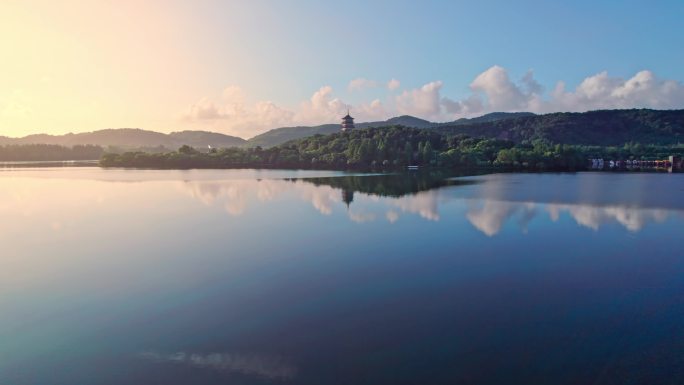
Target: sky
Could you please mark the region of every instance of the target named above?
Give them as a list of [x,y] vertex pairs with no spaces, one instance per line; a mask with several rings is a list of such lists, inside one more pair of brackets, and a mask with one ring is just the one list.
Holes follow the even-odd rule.
[[447,121],[497,111],[528,111],[539,113],[617,108],[684,108],[684,1],[679,0],[473,1],[327,1],[135,0],[81,0],[33,1],[1,0],[0,5],[0,135],[15,137],[38,133],[60,134],[131,126],[155,131],[208,130],[248,138],[275,127],[337,123],[348,107],[357,121],[373,121],[406,114],[434,121]]

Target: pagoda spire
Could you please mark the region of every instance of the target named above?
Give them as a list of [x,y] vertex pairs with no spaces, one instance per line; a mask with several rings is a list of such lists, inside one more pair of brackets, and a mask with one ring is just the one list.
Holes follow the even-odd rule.
[[342,131],[347,131],[355,128],[354,122],[354,118],[350,116],[349,107],[347,109],[347,115],[342,118],[341,127]]

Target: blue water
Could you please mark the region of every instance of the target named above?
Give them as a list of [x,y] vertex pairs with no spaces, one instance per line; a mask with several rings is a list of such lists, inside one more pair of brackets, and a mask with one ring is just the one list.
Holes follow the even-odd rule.
[[683,174],[593,173],[563,174],[501,174],[461,177],[437,174],[363,175],[316,171],[130,171],[86,168],[0,170],[0,384],[531,384],[684,384],[684,178]]

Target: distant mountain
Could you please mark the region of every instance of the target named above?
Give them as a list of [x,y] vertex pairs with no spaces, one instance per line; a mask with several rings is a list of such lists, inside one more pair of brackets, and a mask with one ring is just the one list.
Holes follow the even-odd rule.
[[185,131],[169,133],[169,137],[173,139],[177,145],[186,144],[195,147],[205,147],[209,146],[214,147],[232,147],[244,145],[247,141],[241,138],[214,132],[202,131]]
[[[338,132],[342,129],[340,124],[326,124],[315,126],[303,126],[275,128],[252,138],[247,141],[248,146],[260,146],[265,148],[275,146],[292,140],[299,139],[319,134],[326,135]],[[399,125],[416,128],[429,128],[435,125],[432,122],[411,116],[405,115],[392,118],[386,121],[364,122],[355,124],[356,128],[383,127]]]
[[458,121],[441,125],[433,130],[448,135],[465,135],[473,137],[506,139],[518,143],[544,140],[553,143],[608,146],[620,146],[626,143],[669,145],[684,142],[684,110],[665,110],[633,109],[631,110],[603,110],[578,113],[554,113],[542,115],[521,116],[499,120],[463,124]]
[[420,128],[430,128],[436,125],[435,124],[426,120],[407,115],[391,118],[383,122],[377,122],[363,123],[359,124],[359,127],[377,127],[381,125],[402,125],[407,127]]
[[247,141],[247,145],[255,147],[260,146],[265,148],[274,146],[296,139],[312,136],[317,134],[321,134],[325,135],[340,131],[340,124],[324,124],[326,125],[312,126],[306,126],[284,127],[273,129],[251,138]]
[[[324,124],[326,125],[312,126],[282,127],[273,129],[249,139],[247,144],[251,146],[272,147],[292,140],[306,137],[318,134],[326,135],[340,131],[340,124]],[[435,123],[412,116],[406,115],[391,118],[385,121],[364,122],[355,124],[357,128],[382,127],[400,125],[413,128],[432,128],[436,127],[466,124],[480,122],[486,122],[523,116],[532,116],[535,114],[523,112],[521,113],[491,113],[478,118],[468,119],[463,118],[453,122],[445,123]]]
[[[260,146],[266,148],[282,144],[289,141],[303,138],[319,134],[326,135],[341,131],[341,124],[324,124],[326,125],[312,126],[282,127],[273,129],[249,139],[247,143],[250,146]],[[404,115],[383,121],[356,123],[356,128],[381,127],[400,125],[416,128],[431,128],[434,124],[426,120],[420,119],[412,116]]]
[[[213,132],[201,131],[181,131],[168,134],[132,128],[107,129],[91,132],[60,135],[37,134],[19,138],[12,138],[0,136],[0,145],[11,144],[52,144],[65,146],[84,145],[91,144],[105,147],[112,146],[127,149],[162,147],[169,149],[176,149],[185,144],[199,148],[214,147],[255,146],[270,147],[294,140],[318,134],[330,134],[340,131],[340,124],[326,124],[315,126],[302,126],[277,128],[256,136],[247,141],[241,138]],[[394,117],[385,121],[365,122],[355,124],[357,128],[384,127],[398,125],[415,128],[449,127],[455,125],[462,125],[477,122],[488,122],[503,119],[534,115],[530,113],[491,113],[478,118],[468,119],[461,119],[448,123],[433,123],[423,119],[407,115]]]
[[185,144],[197,147],[225,147],[240,146],[246,143],[244,139],[217,133],[202,131],[185,131],[168,134],[138,129],[126,128],[119,129],[107,129],[91,132],[61,135],[51,135],[43,134],[31,135],[21,138],[0,137],[0,145],[5,144],[53,144],[65,146],[84,145],[88,144],[106,147],[111,146],[126,148],[157,147],[164,147],[170,149],[176,149]]
[[535,114],[530,112],[494,112],[483,115],[479,117],[471,118],[463,118],[450,122],[444,123],[440,123],[439,126],[443,126],[462,125],[480,123],[492,122],[500,120],[511,119],[521,117],[526,117],[535,116]]
[[[357,123],[357,128],[397,126],[425,129],[448,135],[465,135],[473,137],[506,139],[519,143],[543,140],[553,143],[599,145],[605,146],[622,145],[628,142],[665,145],[684,143],[684,110],[664,110],[635,109],[631,110],[604,110],[579,113],[555,113],[540,115],[525,112],[517,113],[492,113],[469,119],[460,119],[446,123],[434,123],[408,115],[396,117],[383,121]],[[176,149],[185,144],[199,148],[213,147],[256,146],[267,148],[293,140],[320,134],[325,135],[340,132],[340,124],[326,124],[317,126],[304,126],[276,128],[247,140],[214,132],[200,131],[184,131],[168,134],[131,128],[109,129],[84,133],[60,135],[31,135],[21,138],[0,137],[0,144],[52,144],[65,146],[86,145],[112,146],[127,149],[162,147]]]

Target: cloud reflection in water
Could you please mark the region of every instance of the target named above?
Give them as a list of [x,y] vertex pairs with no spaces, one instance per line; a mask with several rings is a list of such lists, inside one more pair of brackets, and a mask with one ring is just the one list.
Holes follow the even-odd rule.
[[[346,209],[346,216],[352,221],[358,223],[368,223],[384,217],[389,224],[396,223],[403,214],[413,214],[430,221],[440,221],[440,205],[448,203],[462,204],[465,209],[465,219],[476,229],[490,237],[499,233],[508,221],[514,221],[523,232],[527,232],[528,225],[544,211],[552,222],[557,222],[563,214],[568,215],[579,225],[597,231],[603,226],[615,223],[632,232],[637,232],[650,223],[663,223],[673,210],[659,208],[643,208],[635,206],[521,201],[510,201],[492,192],[496,186],[492,185],[486,187],[484,196],[488,198],[460,197],[454,193],[460,187],[436,188],[400,196],[384,196],[356,191],[351,193],[358,205],[345,201],[350,192],[338,187],[309,183],[304,180],[274,180],[191,181],[181,182],[182,189],[194,198],[208,206],[220,205],[232,216],[243,215],[251,202],[266,202],[275,200],[284,194],[291,194],[310,204],[322,215],[332,215],[336,206]],[[345,208],[346,202],[351,204]]]
[[253,354],[249,355],[222,353],[214,353],[204,354],[187,352],[163,353],[152,351],[143,352],[138,355],[141,359],[154,362],[187,365],[199,368],[205,368],[225,372],[259,376],[268,379],[278,379],[282,380],[294,378],[297,373],[297,368],[287,363],[281,358]]

